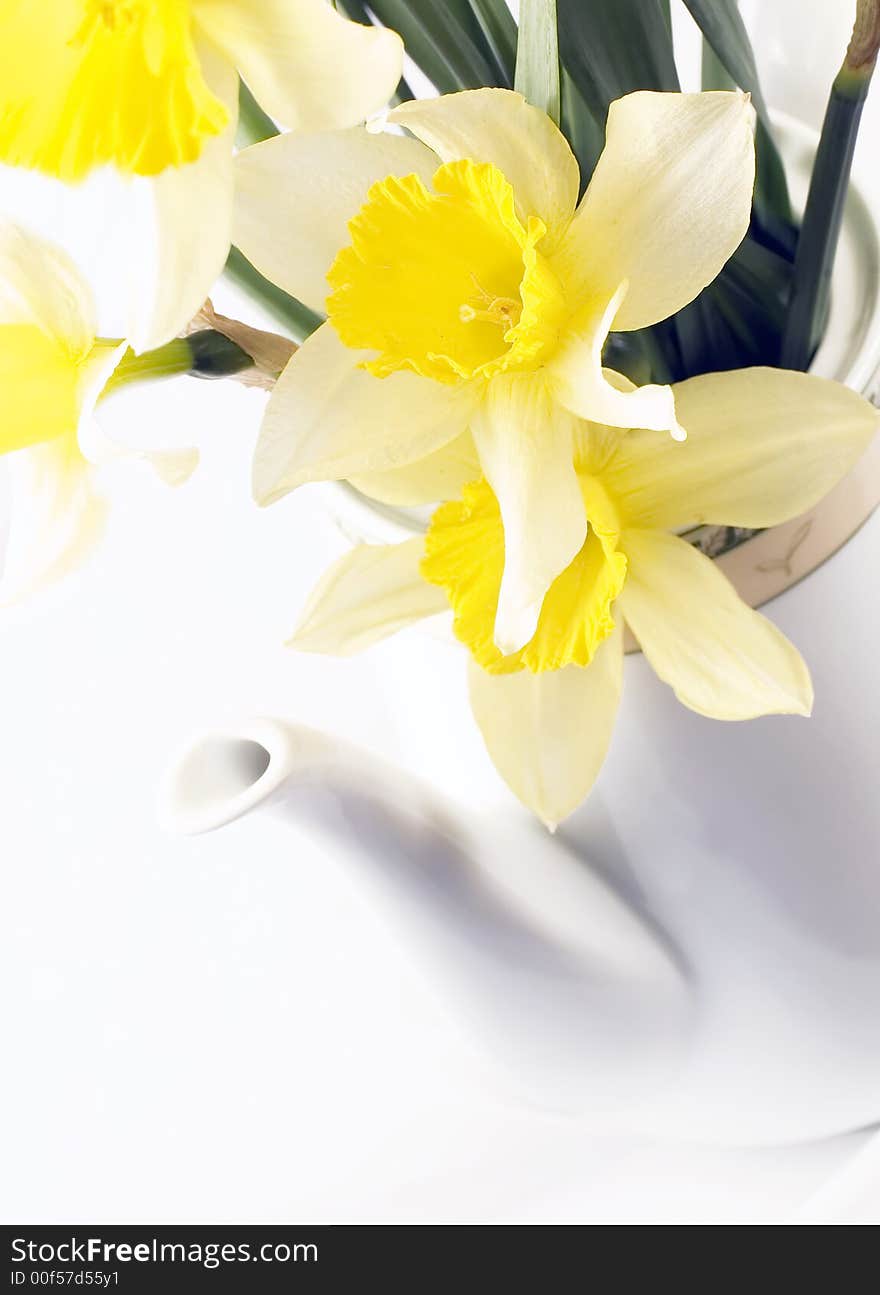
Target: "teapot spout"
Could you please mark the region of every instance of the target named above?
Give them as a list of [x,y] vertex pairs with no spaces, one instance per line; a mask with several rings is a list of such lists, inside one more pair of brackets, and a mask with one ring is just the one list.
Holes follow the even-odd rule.
[[161,820],[175,833],[197,833],[217,828],[261,805],[341,840],[362,877],[393,916],[419,959],[428,963],[476,1026],[478,1036],[509,1064],[520,1090],[547,1107],[590,1111],[607,1122],[617,1110],[633,1127],[634,1109],[673,1077],[693,1021],[693,997],[684,970],[660,934],[580,858],[537,825],[516,817],[511,824],[467,819],[415,779],[324,733],[261,719],[231,731],[206,735],[189,747],[170,772],[161,799]]

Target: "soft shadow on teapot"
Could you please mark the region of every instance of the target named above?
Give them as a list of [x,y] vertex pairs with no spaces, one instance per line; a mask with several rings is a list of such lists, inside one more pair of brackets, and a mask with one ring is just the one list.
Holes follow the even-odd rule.
[[583,1113],[604,1121],[638,1124],[638,1109],[670,1081],[694,1025],[695,1001],[684,966],[659,932],[563,844],[538,827],[467,819],[412,777],[347,744],[310,729],[263,718],[201,737],[175,761],[160,795],[160,820],[174,834],[210,831],[261,807],[335,838],[365,884],[392,913],[403,937],[475,1026],[477,1037],[504,1063],[519,1092],[547,1109]]

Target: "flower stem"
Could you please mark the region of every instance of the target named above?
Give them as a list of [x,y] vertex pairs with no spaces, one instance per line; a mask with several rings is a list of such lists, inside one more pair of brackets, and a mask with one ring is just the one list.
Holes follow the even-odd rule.
[[844,62],[833,84],[822,129],[794,263],[792,287],[782,346],[781,363],[784,368],[807,370],[821,337],[827,315],[831,277],[843,216],[860,121],[880,46],[880,0],[858,0],[856,23]]
[[[188,373],[191,365],[191,352],[186,339],[177,338],[154,350],[138,354],[130,349],[125,352],[107,384],[106,390],[144,380],[153,380]],[[107,345],[118,345],[118,342],[109,341]]]
[[105,392],[133,383],[160,379],[184,374],[204,378],[217,378],[231,376],[251,367],[253,363],[251,356],[241,347],[221,333],[211,329],[204,329],[183,338],[176,338],[159,348],[139,355],[130,350],[126,351],[106,385]]

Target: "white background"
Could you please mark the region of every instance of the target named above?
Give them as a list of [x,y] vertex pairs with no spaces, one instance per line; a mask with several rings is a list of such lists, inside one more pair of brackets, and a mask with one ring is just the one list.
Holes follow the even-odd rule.
[[[857,1136],[780,1152],[723,1151],[591,1136],[573,1122],[522,1107],[370,902],[357,850],[253,817],[211,837],[176,841],[160,835],[154,820],[155,789],[172,753],[192,734],[231,714],[276,713],[346,735],[418,770],[453,796],[514,813],[467,716],[458,658],[426,637],[406,636],[350,663],[296,657],[282,646],[307,589],[343,543],[316,487],[261,513],[249,502],[249,462],[264,396],[235,386],[181,380],[120,395],[102,414],[112,431],[202,447],[202,466],[190,485],[169,492],[144,464],[114,470],[111,528],[100,554],[81,575],[0,619],[0,1003],[6,1047],[0,1087],[3,1150],[0,1213],[4,1221],[734,1221],[784,1219],[854,1152]],[[817,125],[853,5],[748,3],[771,100]],[[10,210],[27,204],[38,225],[57,219],[30,187],[4,178]],[[860,148],[877,150],[880,104],[875,99]],[[231,291],[219,289],[217,306],[247,311]],[[799,14],[786,31],[779,13]]]

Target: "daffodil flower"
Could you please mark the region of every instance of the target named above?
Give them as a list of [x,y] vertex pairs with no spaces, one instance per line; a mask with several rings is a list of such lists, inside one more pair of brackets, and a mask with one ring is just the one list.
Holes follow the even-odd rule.
[[153,348],[176,334],[203,302],[222,267],[230,245],[233,139],[236,123],[239,72],[266,111],[288,128],[313,130],[353,125],[386,104],[401,73],[402,44],[395,32],[345,21],[326,0],[39,0],[5,0],[0,9],[0,161],[39,170],[65,181],[78,181],[105,163],[150,185],[161,249],[156,298],[134,323],[129,338],[138,350]]
[[[57,249],[10,223],[0,223],[0,464],[8,465],[13,475],[12,519],[5,546],[0,583],[0,605],[11,602],[68,572],[87,556],[102,533],[107,505],[95,482],[94,463],[125,454],[92,432],[92,415],[97,401],[127,348],[125,343],[97,339],[94,305],[90,290],[69,258]],[[171,452],[153,459],[154,466],[169,480],[183,479],[195,465],[194,451]]]
[[556,408],[611,425],[681,432],[670,388],[652,385],[628,391],[602,368],[602,350],[610,329],[635,330],[664,319],[691,301],[717,274],[747,231],[754,177],[753,111],[743,94],[631,94],[610,106],[605,148],[581,203],[577,163],[566,140],[548,117],[513,92],[487,88],[401,105],[387,119],[416,138],[359,131],[265,141],[237,158],[236,242],[267,277],[328,316],[287,367],[268,407],[254,465],[254,495],[266,504],[306,481],[372,475],[425,457],[470,427],[480,462],[502,513],[507,552],[494,634],[499,650],[514,653],[532,638],[544,592],[584,545],[587,520],[573,459],[570,420],[554,416]]
[[[811,376],[768,368],[697,377],[674,387],[676,405],[690,435],[680,444],[642,430],[626,433],[578,421],[573,427],[578,485],[589,522],[586,540],[544,597],[534,635],[517,653],[502,655],[493,638],[493,622],[503,576],[504,538],[499,501],[487,480],[479,477],[435,511],[426,535],[393,546],[359,546],[331,567],[309,601],[292,642],[301,650],[347,655],[423,618],[453,608],[455,636],[470,650],[470,705],[492,758],[513,792],[551,827],[568,815],[585,797],[603,764],[622,688],[623,626],[627,624],[654,670],[684,705],[704,716],[739,721],[771,713],[809,715],[813,699],[809,671],[795,648],[769,620],[746,605],[716,565],[675,532],[698,523],[714,523],[756,528],[777,525],[811,508],[852,466],[877,428],[878,414],[869,403],[845,387]],[[400,468],[399,486],[410,470]]]

